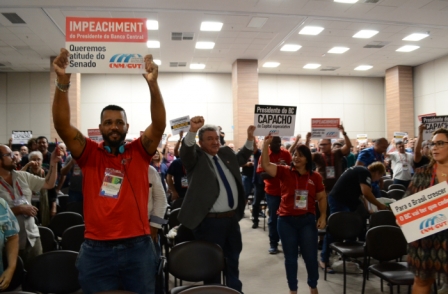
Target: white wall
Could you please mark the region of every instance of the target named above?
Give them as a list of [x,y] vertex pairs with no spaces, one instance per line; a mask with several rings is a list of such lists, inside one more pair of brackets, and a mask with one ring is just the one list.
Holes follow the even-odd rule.
[[259,98],[260,104],[272,104],[298,107],[296,119],[295,134],[300,133],[303,139],[311,129],[311,118],[340,118],[350,138],[355,139],[357,134],[367,133],[369,138],[378,138],[386,135],[386,125],[384,83],[384,78],[343,77],[323,76],[301,76],[279,75],[259,75]]
[[37,136],[41,135],[50,137],[50,82],[48,73],[5,73],[0,75],[0,143],[7,143],[13,130],[33,130],[33,136]]
[[[349,135],[353,140],[360,133],[367,133],[370,139],[385,136],[384,78],[308,76],[272,75],[260,75],[259,82],[260,104],[294,105],[298,106],[295,131],[304,135],[310,130],[310,121],[312,117],[340,117]],[[233,115],[231,74],[160,73],[159,84],[164,98],[168,120],[187,115],[203,115],[207,123],[221,125],[226,134],[226,139],[233,140]],[[81,131],[86,135],[89,128],[97,128],[100,121],[100,113],[102,108],[109,104],[118,104],[126,110],[130,126],[129,138],[137,137],[151,121],[149,91],[144,79],[139,75],[92,75],[84,74],[81,78]],[[8,73],[0,75],[0,142],[7,142],[12,130],[32,130],[34,135],[42,135],[49,136],[50,120],[50,87],[48,73]]]
[[[182,74],[160,73],[159,78],[159,84],[165,103],[168,120],[187,115],[194,116],[199,115],[204,116],[206,123],[220,125],[226,134],[226,139],[233,140],[233,104],[231,80],[231,74]],[[125,109],[130,127],[128,137],[134,138],[139,136],[139,132],[144,130],[149,124],[151,120],[150,111],[150,99],[148,87],[142,75],[85,75],[81,77],[81,121],[83,134],[90,128],[98,128],[102,108],[109,104],[117,104]],[[170,133],[168,122],[166,132]]]
[[418,134],[418,127],[420,123],[418,120],[418,115],[430,113],[435,113],[438,115],[448,115],[448,55],[414,68],[414,101],[415,133]]

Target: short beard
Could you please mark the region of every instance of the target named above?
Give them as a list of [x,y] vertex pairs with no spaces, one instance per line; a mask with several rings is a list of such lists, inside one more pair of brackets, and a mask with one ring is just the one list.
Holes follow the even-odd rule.
[[102,136],[105,143],[108,143],[105,145],[113,148],[117,148],[122,145],[126,137],[126,133],[120,134],[120,137],[118,141],[113,141],[109,140],[108,135],[106,135],[103,133],[102,132]]

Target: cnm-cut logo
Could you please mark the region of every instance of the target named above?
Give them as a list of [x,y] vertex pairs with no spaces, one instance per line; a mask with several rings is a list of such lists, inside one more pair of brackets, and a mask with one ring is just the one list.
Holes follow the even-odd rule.
[[327,131],[326,136],[335,136],[338,134],[335,132],[328,132]]
[[115,54],[110,58],[110,62],[109,67],[112,68],[144,68],[144,63],[143,65],[144,60],[142,55],[138,54]]
[[439,215],[433,216],[422,221],[419,228],[421,232],[421,234],[424,234],[435,230],[442,227],[447,226],[447,220],[446,216],[442,214],[437,214]]
[[274,136],[279,134],[279,131],[277,130],[271,130],[270,129],[269,134]]

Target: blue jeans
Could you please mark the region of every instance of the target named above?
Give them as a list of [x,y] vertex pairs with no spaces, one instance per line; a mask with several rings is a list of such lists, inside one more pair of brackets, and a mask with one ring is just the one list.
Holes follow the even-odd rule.
[[[203,220],[193,231],[196,240],[202,240],[218,244],[222,249],[226,259],[227,269],[226,278],[228,286],[238,291],[242,292],[242,284],[239,278],[239,257],[242,250],[242,240],[240,228],[237,217],[231,217],[219,218],[205,217]],[[208,284],[220,283],[221,279],[219,275],[210,281],[203,281]]]
[[307,283],[309,287],[316,288],[318,279],[319,279],[317,258],[318,244],[317,245],[318,231],[316,225],[316,218],[314,214],[309,213],[303,216],[278,216],[278,230],[282,243],[285,259],[285,266],[288,284],[290,291],[297,291],[298,287],[298,281],[297,277],[298,267],[298,261],[299,247],[306,266],[308,276]]
[[155,291],[155,282],[157,267],[159,260],[154,245],[150,236],[141,236],[124,240],[98,241],[88,239],[82,244],[76,264],[79,272],[79,281],[82,288],[83,292],[88,294],[106,291],[119,290],[123,290],[138,293],[146,293],[153,294]]
[[265,198],[264,185],[264,183],[260,184],[255,183],[254,186],[254,201],[252,207],[252,211],[253,223],[258,223],[259,221],[260,206],[260,202]]
[[269,235],[270,245],[271,249],[273,247],[277,248],[279,240],[280,240],[279,235],[277,229],[277,221],[278,217],[277,212],[279,208],[281,200],[281,196],[276,196],[266,193],[266,199],[269,211],[269,217],[268,221]]
[[243,186],[245,193],[245,200],[247,200],[252,190],[253,186],[252,181],[252,177],[247,177],[249,176],[242,175],[242,180]]

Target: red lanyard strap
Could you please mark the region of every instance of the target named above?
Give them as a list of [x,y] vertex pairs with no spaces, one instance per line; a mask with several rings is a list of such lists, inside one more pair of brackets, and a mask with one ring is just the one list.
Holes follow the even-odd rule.
[[[331,165],[329,166],[334,166],[334,156],[333,152],[330,151],[330,161]],[[324,158],[325,168],[327,165],[327,157],[325,153],[322,153],[322,155]]]
[[437,170],[437,163],[435,163],[433,167],[432,176],[430,186],[433,186],[435,183],[436,174]]
[[[5,189],[9,193],[12,200],[15,200],[14,191],[9,188],[3,181],[4,180],[0,180],[0,183]],[[19,182],[16,182],[16,186],[21,196],[23,196],[23,194],[19,184],[17,183]]]

